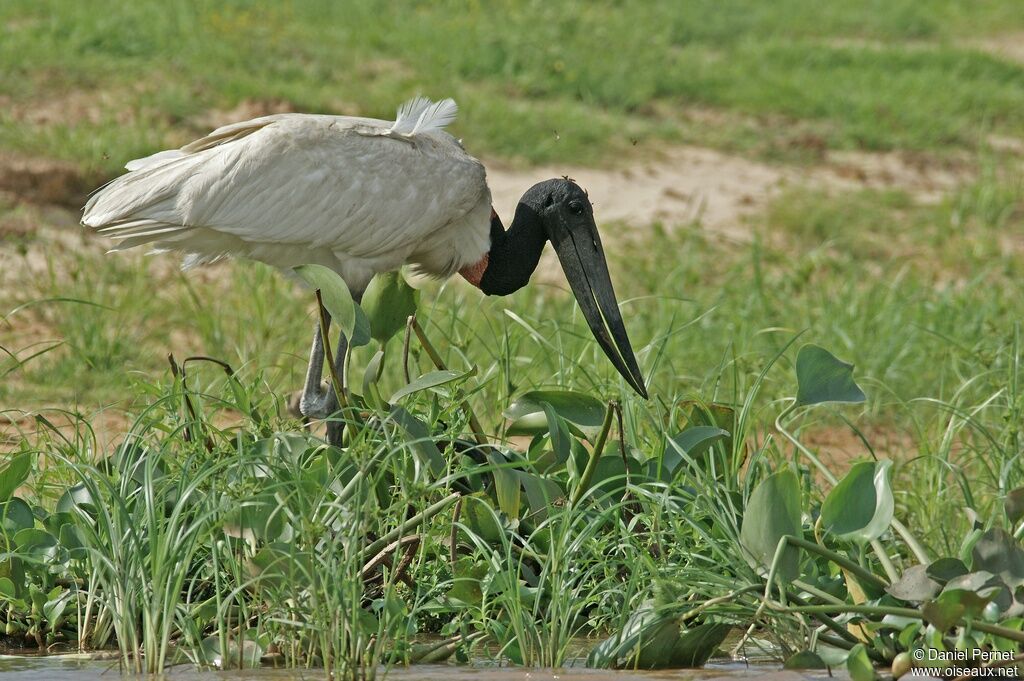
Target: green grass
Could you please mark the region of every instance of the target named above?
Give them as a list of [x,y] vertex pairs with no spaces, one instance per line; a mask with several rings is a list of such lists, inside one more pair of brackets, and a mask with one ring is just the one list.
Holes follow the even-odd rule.
[[[1021,29],[1024,22],[1013,2],[971,3],[970,11],[951,1],[827,4],[792,1],[766,8],[755,2],[618,4],[464,3],[396,4],[303,2],[269,5],[248,2],[167,4],[148,0],[106,9],[61,0],[4,3],[0,17],[6,28],[0,50],[0,68],[9,75],[0,86],[12,105],[0,117],[0,144],[17,152],[71,159],[93,177],[112,174],[129,158],[183,142],[205,130],[202,115],[210,109],[232,107],[242,100],[285,100],[300,110],[342,112],[389,117],[398,103],[417,93],[455,96],[463,110],[455,130],[473,152],[529,161],[595,161],[630,148],[632,140],[686,140],[733,148],[755,146],[756,137],[779,136],[782,150],[793,140],[783,128],[754,135],[729,119],[709,128],[684,117],[690,106],[785,121],[788,127],[811,131],[831,148],[948,150],[984,146],[986,133],[1024,134],[1024,68],[978,51],[969,41]],[[31,123],[38,109],[50,112],[43,125]]]

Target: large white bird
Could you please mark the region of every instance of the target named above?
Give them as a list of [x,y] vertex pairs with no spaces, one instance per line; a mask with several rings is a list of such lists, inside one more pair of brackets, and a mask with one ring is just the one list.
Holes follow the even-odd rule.
[[[458,272],[486,294],[507,295],[526,285],[547,242],[551,240],[584,315],[601,346],[625,380],[644,398],[647,393],[618,309],[587,193],[569,179],[554,179],[534,185],[522,197],[508,232],[492,209],[484,167],[442,128],[454,120],[458,108],[450,98],[436,103],[418,97],[400,106],[395,121],[327,115],[277,114],[225,126],[186,146],[127,163],[128,172],[96,191],[85,207],[82,223],[118,241],[115,251],[147,244],[157,251],[181,251],[185,269],[231,256],[251,258],[285,269],[312,262],[332,268],[344,279],[357,301],[374,275],[409,264],[428,275],[447,277]],[[323,418],[336,411],[333,392],[321,389],[323,342],[317,325],[300,410],[308,417]],[[343,358],[345,338],[339,339],[338,362]]]

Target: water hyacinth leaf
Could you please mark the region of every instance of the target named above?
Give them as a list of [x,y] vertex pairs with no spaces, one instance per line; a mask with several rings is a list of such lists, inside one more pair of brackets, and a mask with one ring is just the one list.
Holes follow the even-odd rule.
[[966,611],[966,607],[955,598],[941,598],[927,601],[922,608],[922,614],[925,620],[931,624],[939,631],[946,631],[953,627],[961,618]]
[[[741,545],[746,549],[751,565],[768,571],[772,565],[780,540],[785,536],[801,536],[801,493],[797,476],[791,470],[782,470],[761,481],[753,491],[744,511],[740,537]],[[795,547],[787,546],[777,567],[777,575],[788,582],[799,575],[799,552]]]
[[549,427],[545,412],[539,412],[525,415],[514,420],[509,426],[506,432],[511,436],[534,436],[543,434],[548,432]]
[[629,668],[648,669],[691,668],[702,667],[714,653],[732,629],[732,625],[716,623],[705,623],[683,630],[676,613],[657,609],[652,601],[645,601],[630,617],[622,629],[596,646],[587,657],[587,666],[601,668]]
[[704,623],[685,630],[678,638],[671,650],[669,668],[696,668],[703,667],[732,630],[732,625],[720,623]]
[[956,597],[967,607],[966,614],[973,617],[981,615],[985,607],[994,602],[998,605],[999,610],[1004,610],[1011,605],[1013,600],[1011,592],[1001,577],[986,571],[977,571],[950,580],[943,589],[942,594],[961,591],[966,592],[966,596]]
[[571,435],[565,422],[550,403],[544,402],[543,406],[545,418],[549,433],[550,441],[556,464],[564,464],[569,458],[571,454]]
[[0,601],[13,601],[17,599],[17,593],[16,588],[12,580],[7,577],[0,577]]
[[871,662],[863,643],[859,643],[851,649],[846,659],[847,670],[852,681],[875,681],[878,677]]
[[643,469],[640,463],[630,456],[625,459],[618,453],[603,455],[596,464],[590,486],[594,497],[600,499],[605,498],[614,501],[622,498],[627,488],[627,482],[642,474]]
[[395,403],[404,397],[419,392],[432,389],[468,378],[476,374],[476,367],[464,372],[459,372],[451,370],[442,370],[430,372],[419,377],[397,391],[390,397],[389,402]]
[[809,344],[802,347],[798,353],[796,364],[798,387],[796,406],[806,406],[830,402],[842,402],[853,403],[865,401],[866,396],[853,379],[853,365],[842,361],[820,346]]
[[430,432],[425,424],[402,407],[394,406],[390,413],[391,419],[401,427],[407,434],[409,444],[417,457],[435,476],[440,476],[445,471],[446,465],[444,457],[430,436]]
[[922,602],[932,598],[942,589],[941,585],[929,577],[927,565],[915,565],[903,572],[899,580],[887,587],[885,591],[895,598],[905,601]]
[[369,405],[376,409],[382,407],[380,394],[377,385],[379,380],[385,353],[383,349],[377,351],[365,367],[362,384],[363,395]]
[[24,452],[13,456],[5,466],[0,469],[0,501],[5,501],[11,498],[19,487],[25,482],[31,473],[32,460],[31,453]]
[[361,305],[369,321],[370,335],[382,345],[406,326],[408,317],[414,314],[417,308],[417,291],[408,284],[400,272],[390,272],[376,275],[369,284],[362,298]]
[[945,584],[952,579],[968,573],[969,571],[967,567],[962,561],[957,558],[949,557],[944,557],[936,560],[927,566],[926,572],[929,578],[941,584]]
[[64,524],[60,529],[58,536],[60,544],[68,550],[70,558],[74,560],[81,560],[88,557],[88,549],[86,548],[85,541],[79,528],[72,524]]
[[337,324],[347,338],[352,339],[356,324],[356,305],[352,298],[349,288],[341,276],[329,268],[314,264],[307,264],[294,267],[296,274],[315,290],[319,290],[324,307],[330,313],[333,323]]
[[12,536],[19,531],[33,527],[35,523],[35,517],[29,505],[23,500],[17,497],[13,497],[0,505],[0,526],[4,536]]
[[665,448],[662,463],[662,480],[670,480],[685,458],[693,460],[707,452],[715,443],[730,437],[730,433],[722,428],[704,425],[689,428],[669,438]]
[[670,441],[675,448],[692,457],[698,456],[708,449],[716,442],[730,436],[729,431],[713,426],[696,426],[683,431],[672,437]]
[[469,606],[478,606],[483,598],[482,583],[488,572],[488,567],[486,563],[475,559],[471,556],[462,556],[455,563],[453,567],[453,584],[448,594],[449,598]]
[[37,562],[49,562],[57,557],[59,543],[56,537],[44,530],[33,528],[29,528],[20,531],[14,535],[13,541],[19,555],[24,558]]
[[477,495],[465,497],[462,508],[462,518],[465,525],[473,533],[488,543],[494,543],[500,541],[505,534],[507,529],[503,524],[492,507],[484,497]]
[[302,551],[292,544],[281,542],[273,542],[260,547],[246,565],[247,572],[265,587],[274,588],[297,584],[309,584],[315,568],[313,556],[307,552]]
[[518,520],[521,500],[521,487],[519,479],[515,471],[509,468],[508,464],[500,454],[492,452],[487,455],[488,460],[491,465],[498,505],[501,510],[511,519]]
[[352,333],[346,336],[349,348],[361,347],[369,344],[371,337],[370,323],[360,305],[354,303],[354,327]]
[[826,669],[827,666],[824,660],[817,653],[807,650],[795,653],[785,660],[783,668],[787,670]]
[[622,628],[593,648],[587,658],[587,666],[597,668],[617,668],[635,656],[635,650],[641,640],[656,640],[659,630],[672,625],[673,619],[666,613],[657,611],[653,601],[647,599],[630,616]]
[[560,500],[564,500],[566,496],[565,492],[554,480],[522,471],[515,471],[526,494],[530,514],[542,520],[547,518],[549,508]]
[[516,421],[528,415],[544,412],[544,403],[549,404],[559,416],[568,422],[584,428],[599,428],[603,423],[605,406],[601,401],[587,394],[571,391],[552,391],[531,391],[518,398],[504,411],[504,415],[508,420]]
[[224,522],[224,531],[228,536],[244,538],[250,536],[261,541],[269,541],[277,539],[281,534],[284,528],[284,514],[273,493],[266,492],[245,500],[233,508],[227,515]]
[[1000,528],[992,528],[983,534],[974,545],[972,551],[972,566],[975,571],[983,570],[1000,576],[1005,583],[1013,589],[1024,584],[1024,551],[1017,540],[1004,530]]
[[829,494],[821,508],[822,526],[839,539],[857,542],[863,544],[876,539],[887,530],[893,518],[894,500],[889,479],[889,471],[893,462],[884,460],[877,462],[863,462],[854,465],[847,474]]

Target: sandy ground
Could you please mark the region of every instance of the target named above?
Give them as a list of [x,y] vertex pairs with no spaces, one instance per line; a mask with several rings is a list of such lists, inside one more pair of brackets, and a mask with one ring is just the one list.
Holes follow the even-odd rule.
[[787,185],[846,191],[869,188],[904,190],[921,202],[934,202],[974,174],[970,166],[899,153],[836,152],[827,154],[823,164],[799,168],[766,163],[701,147],[683,146],[662,151],[657,158],[609,169],[568,166],[545,166],[522,170],[507,169],[496,163],[488,163],[488,179],[496,209],[501,216],[511,216],[522,192],[532,184],[552,177],[569,176],[587,189],[600,222],[620,222],[640,228],[659,222],[668,227],[698,224],[710,233],[744,241],[751,236],[749,220]]

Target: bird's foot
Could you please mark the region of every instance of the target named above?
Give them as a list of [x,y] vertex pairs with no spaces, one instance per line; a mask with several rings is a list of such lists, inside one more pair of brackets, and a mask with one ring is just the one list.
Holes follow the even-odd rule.
[[337,409],[337,401],[333,393],[333,389],[328,383],[324,382],[315,390],[306,390],[294,393],[289,400],[288,411],[297,417],[303,417],[307,419],[325,419],[334,413]]

